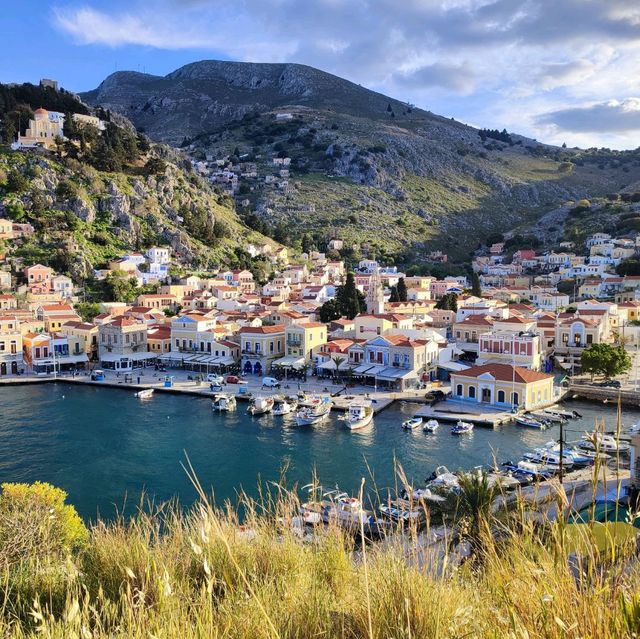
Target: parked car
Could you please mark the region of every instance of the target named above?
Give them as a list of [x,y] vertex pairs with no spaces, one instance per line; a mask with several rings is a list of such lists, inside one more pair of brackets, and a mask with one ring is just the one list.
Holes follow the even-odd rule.
[[228,375],[226,378],[226,383],[229,384],[248,384],[247,380],[244,379],[236,375]]
[[621,386],[620,382],[617,380],[605,380],[598,385],[602,387],[620,388]]
[[206,378],[207,382],[219,385],[222,385],[224,382],[224,378],[220,375],[212,373],[208,373]]
[[271,377],[264,377],[262,380],[262,385],[263,387],[272,388],[279,388],[280,386],[280,381],[275,378]]
[[210,386],[210,391],[215,393],[224,391],[223,390],[223,386],[220,384],[215,383],[211,383]]

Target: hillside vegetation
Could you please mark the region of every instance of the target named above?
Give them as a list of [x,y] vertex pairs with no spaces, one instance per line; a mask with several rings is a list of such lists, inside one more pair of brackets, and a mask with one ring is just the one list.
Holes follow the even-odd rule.
[[[619,154],[605,150],[582,150],[550,147],[507,131],[476,129],[369,90],[332,75],[304,66],[205,61],[190,64],[163,77],[121,71],[108,77],[97,89],[82,95],[91,103],[124,114],[154,139],[180,145],[197,160],[233,158],[258,164],[259,179],[242,180],[237,203],[249,202],[241,212],[252,225],[281,240],[293,242],[310,233],[319,249],[334,234],[370,254],[420,262],[431,249],[444,249],[454,258],[466,260],[477,244],[490,235],[533,223],[545,213],[569,201],[598,197],[623,189],[640,179],[640,157],[634,152]],[[288,189],[265,185],[264,175],[273,171],[271,161],[274,156],[292,158]],[[275,113],[291,113],[292,120],[276,120]]]

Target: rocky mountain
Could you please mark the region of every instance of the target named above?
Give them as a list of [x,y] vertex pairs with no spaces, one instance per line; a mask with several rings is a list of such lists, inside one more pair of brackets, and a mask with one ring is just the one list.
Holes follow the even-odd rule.
[[[123,114],[154,139],[180,145],[197,161],[229,160],[229,168],[241,161],[256,165],[249,178],[241,176],[236,202],[242,217],[254,227],[290,244],[310,235],[311,243],[321,248],[328,238],[336,235],[367,254],[401,256],[404,260],[422,261],[432,249],[443,249],[453,258],[466,259],[480,241],[493,233],[528,228],[547,211],[583,198],[592,198],[623,190],[640,179],[640,157],[634,152],[615,152],[551,147],[506,131],[481,131],[406,104],[324,72],[302,65],[206,61],[189,64],[163,77],[127,72],[112,74],[98,88],[82,96],[89,103]],[[273,164],[273,158],[290,157],[289,171],[282,174]]]

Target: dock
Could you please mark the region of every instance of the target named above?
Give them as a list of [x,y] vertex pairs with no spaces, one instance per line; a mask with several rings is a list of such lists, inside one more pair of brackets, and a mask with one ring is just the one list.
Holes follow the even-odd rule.
[[512,421],[514,415],[510,412],[492,410],[488,407],[483,406],[481,411],[474,411],[469,403],[447,400],[432,406],[423,406],[416,412],[416,416],[426,419],[434,419],[444,422],[454,422],[463,421],[471,423],[475,426],[490,428],[494,429],[505,423]]

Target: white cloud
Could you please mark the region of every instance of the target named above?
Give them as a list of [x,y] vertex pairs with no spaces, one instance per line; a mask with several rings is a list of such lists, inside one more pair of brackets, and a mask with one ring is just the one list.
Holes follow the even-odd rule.
[[[157,0],[153,4],[132,0],[125,6],[114,0],[108,10],[98,10],[96,1],[85,6],[69,5],[56,9],[53,24],[80,44],[109,46],[140,45],[162,49],[209,51],[214,55],[248,61],[288,61],[309,64],[433,110],[436,103],[448,115],[502,129],[503,122],[479,119],[501,113],[504,121],[516,120],[514,130],[542,139],[543,135],[561,136],[565,132],[588,137],[595,144],[606,136],[602,128],[576,131],[588,118],[578,107],[587,106],[591,123],[601,116],[603,126],[621,122],[607,109],[594,109],[590,106],[640,93],[640,4],[635,0],[406,0],[400,4],[395,0],[238,0],[234,3],[217,0]],[[568,114],[551,123],[545,117],[565,108]],[[582,124],[571,124],[571,107]],[[635,121],[628,116],[626,126]]]

